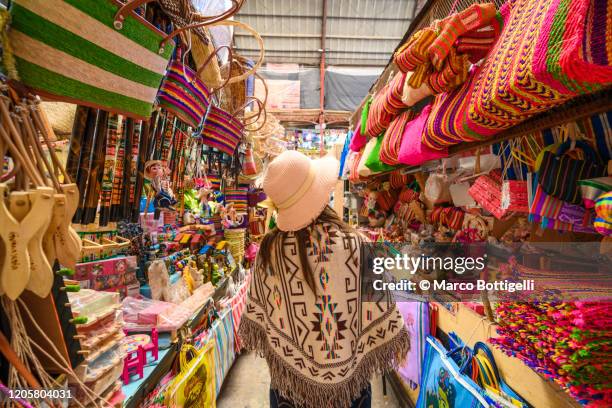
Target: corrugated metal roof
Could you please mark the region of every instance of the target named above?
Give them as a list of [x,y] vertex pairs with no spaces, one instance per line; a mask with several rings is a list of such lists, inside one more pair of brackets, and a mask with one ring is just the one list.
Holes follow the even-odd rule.
[[[327,0],[326,49],[326,61],[328,65],[385,66],[397,44],[402,38],[414,16],[416,0]],[[319,65],[320,58],[323,0],[247,0],[236,18],[254,27],[264,38],[266,53],[266,62],[277,63],[296,63],[308,65]],[[245,32],[238,30],[235,36],[236,47],[242,56],[254,57],[257,53],[257,43]]]

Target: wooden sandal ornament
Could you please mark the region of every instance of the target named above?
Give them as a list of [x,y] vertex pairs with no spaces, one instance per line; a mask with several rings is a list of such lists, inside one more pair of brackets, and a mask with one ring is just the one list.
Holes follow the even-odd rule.
[[0,223],[3,227],[0,231],[0,238],[4,243],[6,257],[2,269],[0,284],[4,292],[11,300],[15,300],[26,288],[29,282],[31,274],[30,254],[27,246],[34,236],[49,220],[53,204],[52,197],[48,190],[36,190],[36,194],[40,194],[22,220],[18,221],[7,208],[4,198],[8,192],[8,185],[0,184]]

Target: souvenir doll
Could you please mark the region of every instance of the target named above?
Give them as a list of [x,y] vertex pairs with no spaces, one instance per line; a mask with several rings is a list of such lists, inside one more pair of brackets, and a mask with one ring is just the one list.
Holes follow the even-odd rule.
[[158,160],[149,160],[145,165],[144,174],[153,189],[155,194],[153,203],[155,210],[166,211],[177,211],[174,207],[177,203],[170,186],[169,174],[170,170],[164,166],[162,161]]

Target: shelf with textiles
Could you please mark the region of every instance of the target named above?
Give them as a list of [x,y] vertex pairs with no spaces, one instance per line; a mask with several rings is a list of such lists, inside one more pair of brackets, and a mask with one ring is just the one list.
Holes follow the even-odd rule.
[[[596,93],[580,96],[541,114],[533,117],[488,139],[478,142],[466,142],[451,146],[448,150],[448,157],[451,158],[462,153],[488,147],[495,144],[515,139],[537,132],[589,117],[596,114],[612,111],[612,89],[606,89]],[[401,165],[391,170],[378,173],[372,177],[381,177],[400,169],[407,174],[414,173],[437,165],[440,160],[434,160],[418,166]]]

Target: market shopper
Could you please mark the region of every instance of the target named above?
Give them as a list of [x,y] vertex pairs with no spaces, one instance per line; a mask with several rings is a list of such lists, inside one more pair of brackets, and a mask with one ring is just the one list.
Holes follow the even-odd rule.
[[371,403],[370,379],[376,371],[390,369],[402,362],[409,349],[409,339],[400,315],[392,302],[363,302],[360,290],[360,248],[362,237],[344,222],[328,205],[330,194],[337,182],[338,162],[330,157],[312,160],[297,151],[286,151],[271,162],[264,177],[263,188],[276,212],[276,227],[263,238],[256,263],[245,313],[240,325],[240,338],[246,348],[255,350],[267,360],[271,376],[270,402],[272,407],[369,407]]

